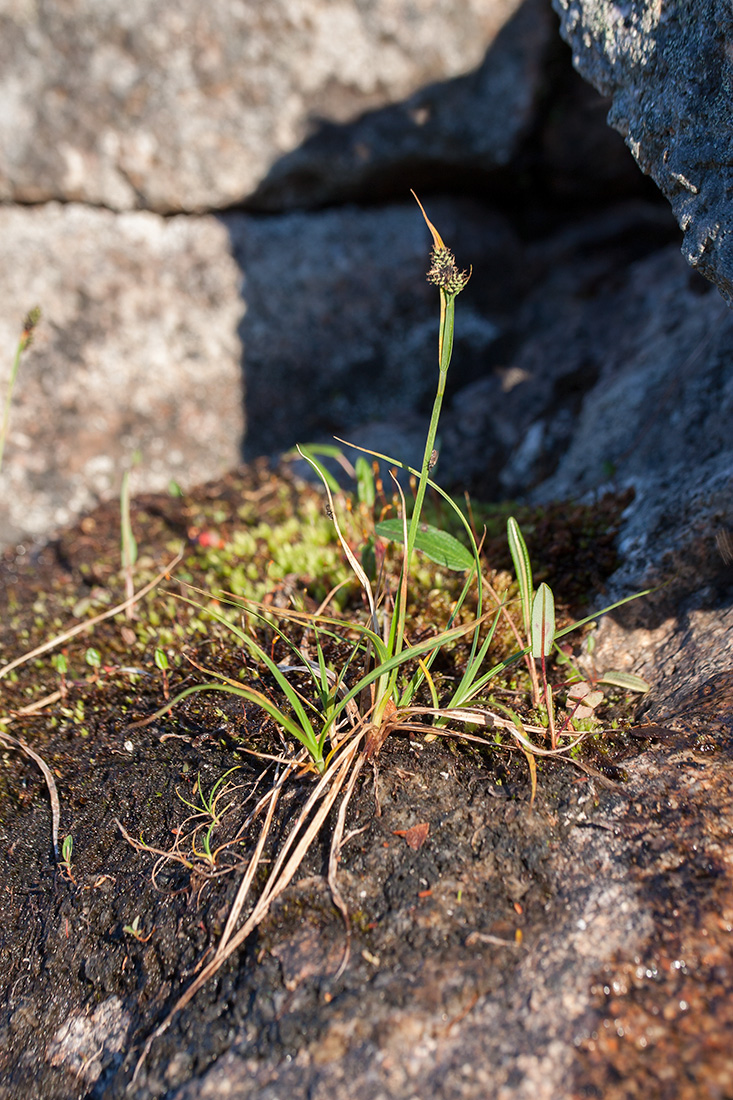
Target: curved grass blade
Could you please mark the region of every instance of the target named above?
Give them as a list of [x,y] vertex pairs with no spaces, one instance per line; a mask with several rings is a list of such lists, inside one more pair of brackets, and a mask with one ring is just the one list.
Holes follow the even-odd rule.
[[341,488],[337,480],[316,456],[318,454],[328,457],[338,458],[340,453],[339,449],[330,445],[301,445],[297,449],[302,457],[306,459],[321,479],[330,489],[334,493],[339,493]]
[[[331,518],[344,553],[368,600],[370,608],[372,627],[378,634],[378,621],[375,602],[370,582],[366,574],[342,534],[335,511],[332,493],[327,479],[322,477],[323,482],[328,496]],[[319,475],[322,476],[318,463],[298,447],[298,451]]]
[[654,587],[633,594],[623,598],[587,616],[580,620],[578,620],[556,632],[555,639],[558,639],[587,624],[594,621],[607,613],[630,602],[658,590]]
[[255,689],[226,682],[217,681],[194,685],[187,688],[146,719],[130,724],[130,729],[142,727],[171,712],[174,706],[193,694],[214,691],[232,694],[254,703],[263,710],[288,733],[299,741],[308,751],[319,770],[323,770],[323,760],[317,737],[304,712],[302,712],[305,721],[302,726],[285,713],[262,693]]
[[526,545],[515,517],[510,517],[507,522],[507,535],[509,547],[513,562],[520,593],[525,635],[529,641],[531,635],[531,612],[533,595],[532,574],[530,559]]

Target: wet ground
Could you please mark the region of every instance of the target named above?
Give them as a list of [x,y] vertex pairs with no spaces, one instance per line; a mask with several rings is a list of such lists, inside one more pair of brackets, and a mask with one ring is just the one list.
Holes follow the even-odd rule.
[[[145,1065],[131,1080],[142,1047],[219,938],[237,888],[250,834],[237,835],[264,783],[261,764],[241,750],[244,736],[261,747],[265,733],[252,713],[184,704],[179,716],[134,729],[131,722],[161,705],[162,679],[158,674],[81,671],[72,647],[67,696],[5,728],[36,746],[54,772],[62,807],[61,835],[75,838],[69,869],[53,865],[48,790],[39,771],[22,753],[2,751],[0,844],[3,866],[0,906],[0,1098],[217,1098],[327,1100],[633,1098],[683,1100],[733,1095],[733,673],[716,676],[678,707],[628,736],[605,775],[592,775],[569,764],[541,763],[534,807],[524,756],[402,735],[387,740],[375,769],[365,768],[350,810],[338,879],[351,916],[350,961],[339,975],[348,938],[327,886],[328,835],[315,845],[298,876],[257,931],[153,1043]],[[225,782],[208,851],[216,851],[213,879],[204,841],[211,818],[185,822],[195,804],[235,765]],[[274,823],[272,856],[313,782],[306,777],[292,787]],[[41,634],[56,613],[52,597],[57,558],[36,568],[50,601],[38,615]],[[84,558],[78,537],[67,544],[67,573]],[[11,700],[30,687],[27,672],[9,687]],[[102,639],[110,652],[124,627],[117,622]],[[20,566],[9,594],[21,605]],[[216,645],[202,638],[199,657]]]

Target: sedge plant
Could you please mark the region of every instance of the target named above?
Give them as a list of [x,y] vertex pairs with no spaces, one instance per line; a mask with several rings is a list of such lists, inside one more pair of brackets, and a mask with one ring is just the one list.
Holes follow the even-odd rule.
[[[516,522],[510,519],[509,542],[516,569],[522,614],[516,652],[493,664],[487,659],[501,615],[510,615],[505,602],[497,599],[487,611],[479,545],[468,520],[449,494],[430,477],[436,458],[436,439],[453,347],[456,298],[465,287],[471,274],[461,270],[417,199],[434,244],[428,278],[441,295],[436,393],[419,471],[367,447],[355,449],[414,475],[414,498],[409,515],[401,486],[395,477],[395,490],[402,504],[400,518],[378,522],[375,534],[400,546],[401,567],[394,591],[386,590],[378,576],[375,587],[341,527],[336,500],[337,485],[317,454],[338,457],[330,448],[299,447],[301,455],[321,477],[336,535],[365,600],[365,621],[348,621],[326,613],[330,596],[315,613],[296,608],[275,608],[229,593],[218,593],[215,604],[200,601],[208,595],[189,590],[178,597],[205,611],[225,626],[280,693],[279,701],[268,692],[191,662],[210,678],[186,688],[143,722],[155,721],[193,693],[226,692],[257,708],[300,747],[294,752],[265,757],[277,770],[277,779],[256,805],[261,827],[223,933],[214,954],[145,1045],[138,1069],[151,1043],[266,916],[273,902],[291,881],[334,808],[328,878],[334,902],[346,919],[348,957],[348,914],[335,879],[348,805],[363,763],[375,759],[388,736],[399,729],[464,737],[494,748],[496,741],[475,730],[510,735],[529,761],[533,797],[536,785],[535,755],[569,754],[583,736],[573,729],[558,731],[546,664],[560,637],[603,612],[556,631],[552,593],[545,583],[534,593],[528,553]],[[431,637],[412,640],[408,616],[412,562],[418,552],[465,577],[446,624]],[[267,881],[241,924],[284,786],[293,778],[311,774],[313,785],[280,850],[273,855]],[[486,692],[492,680],[522,658],[528,662],[535,706],[545,710],[550,739],[544,724],[529,724],[507,708],[486,707]],[[429,487],[455,513],[470,546],[423,521],[423,507]],[[463,638],[468,642],[468,654],[459,679],[439,688],[431,671],[437,656]],[[272,648],[257,639],[257,627],[264,628],[288,657],[278,660]],[[360,496],[371,497],[365,467],[362,462]],[[347,653],[334,668],[328,652],[342,652],[346,641]],[[240,623],[231,622],[231,607],[239,610]],[[465,622],[469,596],[473,609]],[[305,675],[309,689],[298,686]]]

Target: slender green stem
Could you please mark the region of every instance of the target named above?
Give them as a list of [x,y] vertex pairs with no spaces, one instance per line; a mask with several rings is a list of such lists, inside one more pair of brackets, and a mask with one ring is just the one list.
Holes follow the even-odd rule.
[[0,428],[0,469],[2,469],[3,454],[8,431],[10,411],[14,388],[22,355],[32,342],[33,332],[40,319],[40,310],[36,307],[25,318],[23,331],[17,346],[9,380],[7,385],[2,420]]
[[[447,374],[451,359],[453,343],[455,294],[450,294],[440,288],[441,308],[439,335],[439,378],[424,453],[408,534],[403,568],[408,576],[419,527],[420,519],[429,478],[429,473],[445,391]],[[406,607],[401,599],[396,616],[396,632],[393,653],[401,652],[403,644]]]
[[422,508],[427,487],[430,463],[435,443],[453,345],[454,311],[455,296],[449,296],[441,289],[441,314],[439,336],[439,348],[440,366],[438,384],[431,417],[411,521],[408,532],[408,541],[406,563],[409,570],[413,550],[418,530]]

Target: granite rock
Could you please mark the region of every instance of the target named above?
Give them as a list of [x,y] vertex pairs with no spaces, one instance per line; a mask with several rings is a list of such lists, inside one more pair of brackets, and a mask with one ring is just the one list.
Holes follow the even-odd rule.
[[[37,208],[0,208],[0,237],[7,260],[0,268],[0,336],[7,372],[27,310],[39,304],[43,314],[34,341],[22,361],[15,389],[0,484],[0,541],[6,542],[45,537],[102,498],[118,491],[122,471],[139,455],[133,481],[134,490],[164,489],[172,479],[187,486],[223,473],[239,461],[244,422],[240,346],[236,329],[242,310],[239,270],[231,255],[226,227],[212,217],[166,218],[147,212],[113,213],[72,204],[53,204]],[[5,372],[0,387],[5,392]]]
[[[339,158],[326,157],[329,173],[340,165],[350,187],[360,172],[366,181],[373,173],[370,165],[413,153],[416,134],[431,133],[431,155],[450,148],[453,161],[481,157],[488,165],[504,164],[526,131],[542,76],[541,58],[554,30],[544,1],[502,45],[501,30],[521,6],[520,0],[468,0],[458,8],[447,0],[380,0],[324,2],[320,0],[233,0],[203,7],[194,0],[132,0],[121,8],[79,0],[62,4],[12,1],[0,13],[0,200],[31,203],[57,199],[103,205],[119,210],[142,208],[164,213],[221,209],[249,199],[280,159],[292,153],[318,128],[351,123],[366,112],[406,103],[387,116],[375,148],[350,134]],[[411,105],[409,98],[428,86],[447,83],[449,107],[441,106],[435,89]],[[488,49],[491,62],[480,68]],[[507,100],[499,110],[496,96]]]

